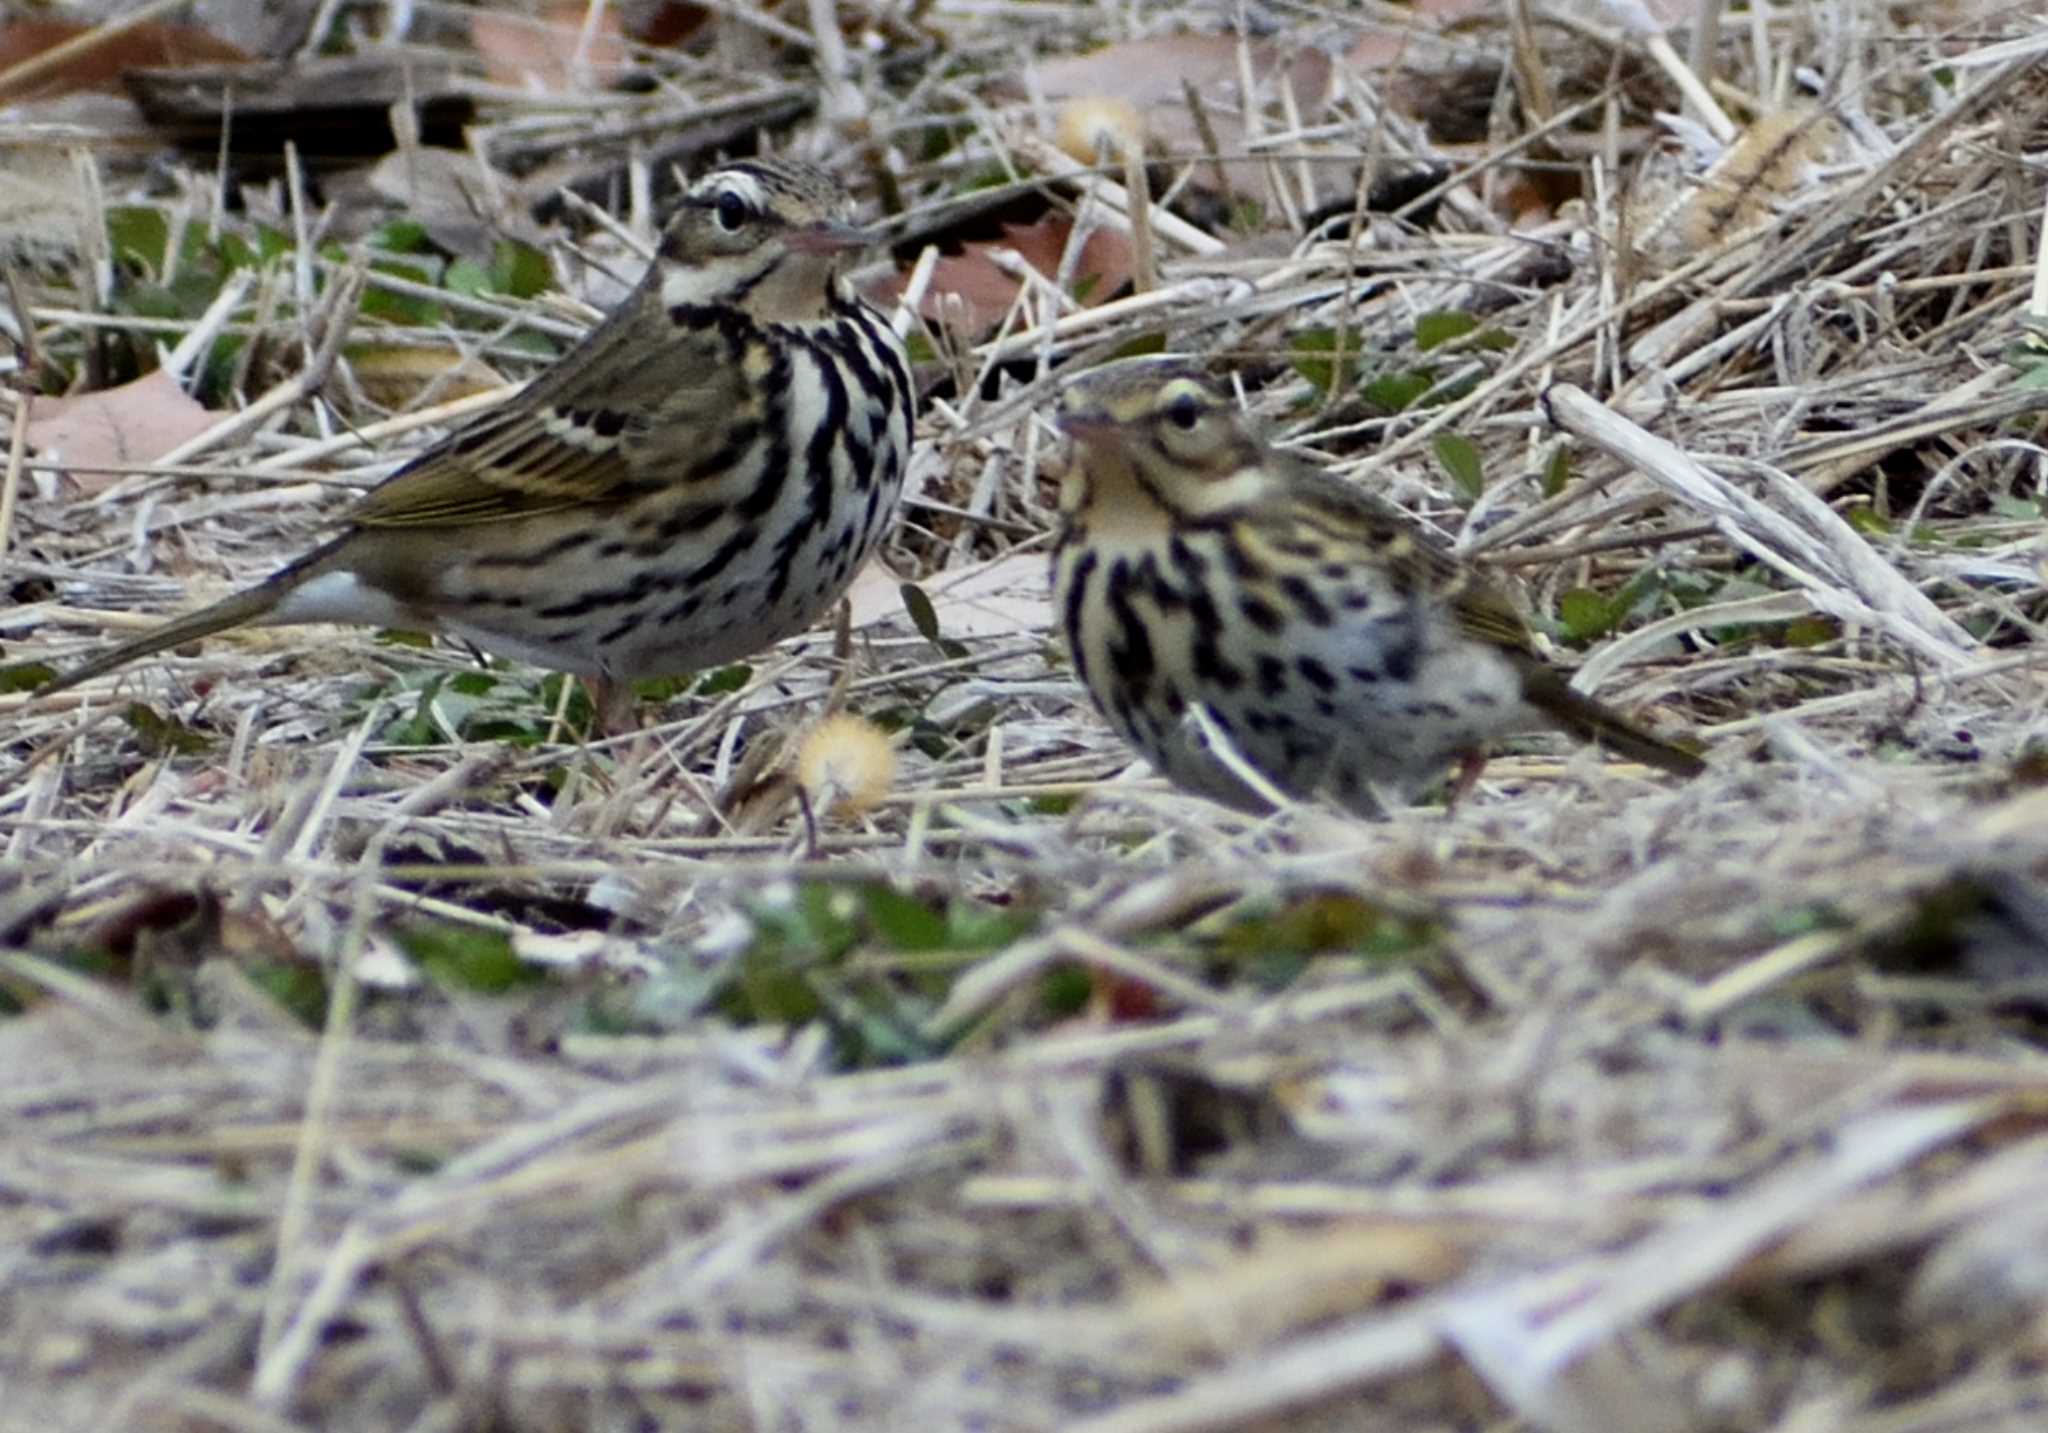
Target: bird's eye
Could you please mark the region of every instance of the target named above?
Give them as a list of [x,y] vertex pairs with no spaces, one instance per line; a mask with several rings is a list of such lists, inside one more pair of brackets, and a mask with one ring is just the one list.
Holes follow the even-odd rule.
[[1170,401],[1165,410],[1167,419],[1182,431],[1191,432],[1198,424],[1202,415],[1202,405],[1198,397],[1191,393],[1182,393]]
[[728,233],[737,233],[745,224],[749,216],[749,208],[744,198],[735,190],[727,190],[720,194],[716,202],[715,213],[719,228]]

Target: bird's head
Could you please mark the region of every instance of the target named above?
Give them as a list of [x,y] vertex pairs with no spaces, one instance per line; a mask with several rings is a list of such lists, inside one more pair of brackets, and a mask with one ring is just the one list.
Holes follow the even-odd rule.
[[660,294],[663,306],[729,304],[764,322],[805,322],[828,318],[833,297],[842,299],[840,269],[849,254],[875,241],[873,231],[851,224],[852,199],[842,184],[820,169],[793,161],[757,159],[733,162],[711,171],[692,184],[665,228],[657,262],[661,265]]
[[1092,370],[1064,389],[1058,424],[1079,445],[1083,468],[1099,476],[1126,473],[1158,504],[1181,511],[1212,510],[1230,506],[1248,497],[1247,484],[1259,482],[1259,447],[1228,397],[1185,364],[1158,360],[1135,360]]

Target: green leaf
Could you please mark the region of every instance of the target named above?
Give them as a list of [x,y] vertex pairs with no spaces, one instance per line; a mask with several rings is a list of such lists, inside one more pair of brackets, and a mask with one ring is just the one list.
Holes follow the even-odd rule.
[[1476,501],[1484,491],[1483,463],[1476,446],[1462,436],[1445,431],[1435,436],[1431,443],[1436,458],[1458,491],[1469,501]]
[[1833,641],[1839,636],[1839,627],[1833,620],[1821,617],[1809,617],[1791,620],[1783,627],[1782,640],[1784,646],[1794,648],[1809,648],[1821,646]]
[[544,254],[530,245],[513,240],[501,239],[494,244],[490,268],[491,285],[497,292],[515,298],[531,298],[550,289],[554,279],[552,268]]
[[1451,311],[1433,311],[1420,314],[1416,320],[1414,331],[1418,349],[1425,352],[1473,332],[1478,328],[1478,320],[1466,313]]
[[1409,407],[1435,386],[1433,374],[1416,370],[1399,370],[1380,374],[1364,385],[1361,394],[1370,403],[1387,413],[1398,413]]
[[449,264],[443,278],[443,287],[453,293],[469,297],[479,297],[495,292],[491,276],[483,266],[468,258],[458,258]]
[[394,219],[372,231],[368,238],[369,247],[393,253],[415,253],[427,247],[428,235],[425,225],[410,219]]
[[1094,983],[1088,969],[1078,965],[1062,965],[1048,969],[1040,983],[1040,1001],[1047,1012],[1057,1018],[1071,1017],[1085,1009],[1093,993]]
[[546,973],[523,962],[514,954],[509,935],[499,930],[444,923],[420,924],[399,931],[396,938],[402,950],[435,982],[447,989],[496,996],[545,982]]
[[114,259],[135,262],[147,273],[156,274],[163,271],[169,228],[165,215],[158,209],[148,206],[115,206],[108,209],[106,214],[109,246]]
[[1290,345],[1290,361],[1295,370],[1321,393],[1328,394],[1355,381],[1359,371],[1360,337],[1355,331],[1329,328],[1315,328],[1300,331],[1293,335]]
[[754,668],[744,663],[735,663],[706,674],[698,683],[695,690],[698,696],[716,696],[728,694],[742,689],[752,677]]
[[899,588],[900,597],[913,625],[920,635],[937,646],[942,640],[936,611],[928,596],[919,585],[911,582],[903,582]]
[[1575,588],[1563,592],[1558,599],[1558,616],[1570,639],[1579,642],[1588,642],[1603,636],[1614,627],[1622,615],[1618,604],[1610,602],[1603,594],[1588,588]]
[[1546,460],[1540,483],[1542,493],[1547,498],[1556,496],[1565,490],[1571,479],[1571,463],[1569,447],[1562,443],[1555,445]]
[[1218,942],[1219,953],[1233,958],[1282,952],[1307,955],[1358,948],[1377,928],[1383,914],[1373,903],[1345,892],[1312,893],[1279,909],[1250,915],[1233,925]]
[[1891,522],[1868,504],[1859,503],[1844,510],[1843,515],[1847,523],[1857,532],[1867,537],[1889,537],[1894,530]]
[[[442,305],[423,297],[397,293],[377,286],[373,279],[364,288],[359,305],[362,315],[410,325],[438,324],[447,321],[446,310]],[[371,274],[383,273],[421,284],[432,284],[433,276],[428,270],[413,264],[391,261],[375,261],[370,266]]]
[[882,882],[867,885],[864,892],[866,913],[878,933],[898,952],[946,949],[948,943],[947,919],[919,901]]
[[1039,924],[1038,912],[1007,906],[998,906],[963,899],[954,902],[947,915],[946,945],[953,949],[990,951],[1002,949],[1031,933]]
[[164,320],[174,320],[196,316],[187,312],[183,299],[178,291],[152,282],[142,281],[123,286],[117,297],[117,306],[127,313],[140,317]]
[[29,662],[0,668],[0,694],[34,691],[57,676],[56,669],[44,663]]
[[205,737],[184,724],[163,716],[142,703],[131,703],[123,710],[122,719],[135,733],[141,746],[151,755],[196,755],[209,749],[211,742]]
[[249,981],[308,1028],[316,1030],[323,1028],[330,995],[325,979],[317,966],[301,961],[275,961],[250,965],[244,972]]
[[528,329],[519,329],[503,335],[495,341],[495,346],[513,353],[550,362],[561,354],[561,349],[555,340],[544,334]]
[[215,247],[215,257],[224,269],[230,270],[259,267],[263,259],[256,248],[238,234],[225,230],[220,236]]

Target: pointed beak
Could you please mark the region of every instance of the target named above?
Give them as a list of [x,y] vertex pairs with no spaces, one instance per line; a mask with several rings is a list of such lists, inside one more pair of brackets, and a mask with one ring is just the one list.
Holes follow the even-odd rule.
[[875,228],[828,221],[789,230],[786,241],[789,248],[799,253],[814,255],[831,255],[863,249],[878,242],[880,232]]
[[1063,433],[1074,440],[1090,443],[1114,442],[1119,426],[1113,417],[1101,407],[1092,405],[1083,400],[1071,401],[1056,416],[1057,425]]

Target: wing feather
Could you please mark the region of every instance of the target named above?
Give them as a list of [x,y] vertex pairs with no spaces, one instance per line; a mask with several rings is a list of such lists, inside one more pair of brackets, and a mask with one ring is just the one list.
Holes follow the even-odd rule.
[[1303,460],[1283,454],[1293,472],[1290,481],[1309,497],[1308,507],[1319,524],[1328,524],[1350,544],[1364,545],[1385,555],[1398,588],[1412,592],[1427,592],[1450,605],[1461,627],[1473,637],[1514,653],[1528,655],[1535,651],[1526,623],[1506,594],[1468,563],[1461,561],[1418,526],[1413,519],[1382,499]]
[[722,425],[740,414],[748,402],[744,374],[718,332],[677,328],[644,286],[609,319],[507,405],[457,430],[365,495],[348,517],[357,527],[452,527],[485,524],[626,501],[652,480],[674,481],[717,442]]

